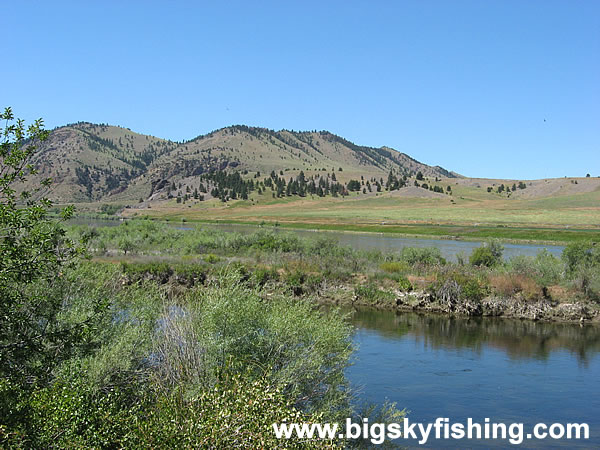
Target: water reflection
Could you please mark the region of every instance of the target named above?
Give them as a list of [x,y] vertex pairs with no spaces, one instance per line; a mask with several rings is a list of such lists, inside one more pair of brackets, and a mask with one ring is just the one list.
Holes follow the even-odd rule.
[[359,329],[373,330],[387,339],[411,338],[424,344],[427,348],[466,349],[479,353],[486,347],[491,347],[505,352],[510,359],[532,359],[547,360],[553,352],[566,350],[576,357],[580,363],[586,365],[600,350],[600,327],[592,325],[580,326],[576,324],[560,324],[490,318],[459,318],[437,315],[410,313],[398,313],[368,309],[355,309],[351,317],[352,323]]
[[[524,423],[525,429],[531,429],[537,423],[588,423],[590,428],[590,440],[527,441],[522,445],[527,448],[600,448],[600,397],[595,394],[600,380],[600,327],[562,324],[548,324],[523,321],[481,318],[453,318],[437,315],[426,315],[362,309],[352,313],[351,319],[356,328],[354,341],[357,345],[353,365],[346,371],[352,386],[360,392],[356,401],[377,404],[389,400],[410,411],[409,416],[412,422],[433,422],[438,417],[449,417],[452,422],[465,423],[469,417],[482,422],[486,418],[501,423]],[[506,448],[510,444],[501,440],[435,441],[428,443],[428,448]],[[399,443],[416,449],[416,442],[409,440]]]

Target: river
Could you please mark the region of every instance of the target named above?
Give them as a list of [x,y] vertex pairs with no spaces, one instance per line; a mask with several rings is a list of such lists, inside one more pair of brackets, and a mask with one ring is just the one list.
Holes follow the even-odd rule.
[[[447,417],[452,422],[466,423],[468,417],[483,423],[486,417],[492,422],[524,422],[526,431],[538,423],[556,423],[582,422],[590,424],[590,441],[524,441],[523,448],[600,448],[600,397],[597,392],[600,380],[600,327],[485,318],[452,318],[444,316],[359,309],[352,313],[351,319],[356,329],[354,340],[358,347],[353,364],[347,373],[352,385],[360,390],[359,400],[381,405],[386,400],[397,402],[398,407],[410,410],[408,417],[413,422],[434,422],[436,417]],[[508,441],[460,441],[430,440],[425,448],[469,448],[510,447]],[[416,446],[415,441],[401,441],[401,445]]]

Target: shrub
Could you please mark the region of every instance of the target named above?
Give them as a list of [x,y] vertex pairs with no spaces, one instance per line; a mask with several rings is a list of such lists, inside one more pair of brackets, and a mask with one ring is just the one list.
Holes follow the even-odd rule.
[[301,251],[302,249],[300,239],[295,235],[290,233],[282,234],[261,230],[245,237],[244,242],[247,247],[274,252],[274,251],[285,252]]
[[583,264],[578,266],[572,275],[573,285],[591,299],[596,301],[600,300],[600,271],[598,267],[591,267]]
[[550,286],[548,285],[559,283],[563,276],[563,269],[559,259],[554,256],[544,248],[536,256],[534,261],[537,274],[536,275],[537,281],[543,285],[541,286]]
[[[242,375],[225,373],[220,382],[213,388],[188,397],[184,396],[181,391],[158,395],[147,390],[135,392],[128,390],[115,389],[105,392],[99,392],[79,380],[68,383],[60,382],[35,392],[27,402],[31,415],[31,425],[27,436],[32,445],[39,448],[121,448],[134,446],[138,448],[250,448],[258,443],[266,448],[275,448],[281,444],[273,432],[272,424],[284,422],[313,423],[324,421],[322,414],[309,414],[298,410],[281,390],[272,386],[266,377],[251,381]],[[293,438],[285,445],[304,448],[334,448],[337,443],[329,441],[301,441]]]
[[437,274],[436,280],[429,288],[433,295],[438,299],[449,302],[455,302],[461,300],[479,301],[484,298],[487,293],[486,286],[479,280],[475,277],[467,273],[453,271]]
[[355,286],[354,291],[355,295],[360,298],[368,301],[372,303],[386,302],[390,302],[394,299],[394,295],[391,293],[386,291],[380,290],[376,284],[370,282],[368,283]]
[[295,295],[301,295],[303,292],[303,285],[306,279],[306,273],[300,270],[294,270],[293,272],[287,273],[285,277],[285,281],[292,290]]
[[[0,377],[19,381],[26,385],[38,379],[48,377],[55,365],[81,344],[81,335],[85,333],[88,326],[84,321],[62,328],[59,320],[65,309],[65,301],[59,294],[62,282],[62,273],[80,252],[77,244],[66,237],[65,229],[48,215],[53,202],[44,196],[50,192],[51,178],[27,179],[37,173],[35,158],[40,156],[36,146],[49,137],[40,118],[26,128],[24,120],[15,118],[10,107],[0,111]],[[73,213],[73,207],[67,207],[60,211],[61,220],[69,219]],[[36,285],[45,288],[30,290]],[[0,409],[0,417],[6,412]]]
[[477,279],[466,279],[460,283],[463,298],[467,300],[474,301],[479,301],[486,295],[486,291]]
[[567,272],[569,275],[573,275],[579,266],[590,267],[595,267],[600,266],[600,248],[593,243],[589,242],[576,242],[568,245],[563,251],[561,256],[565,263]]
[[388,273],[404,273],[408,271],[409,267],[407,263],[402,261],[388,261],[380,264],[380,269]]
[[533,278],[542,286],[549,286],[553,284],[559,283],[562,278],[562,265],[559,259],[555,257],[544,248],[534,257],[523,255],[519,255],[511,258],[508,264],[509,270],[514,273],[524,275]]
[[210,264],[214,264],[220,261],[221,259],[220,257],[214,254],[211,253],[204,256],[204,261]]
[[502,262],[503,246],[496,240],[492,240],[485,243],[480,247],[473,250],[469,260],[471,265],[477,266],[494,267]]
[[400,276],[397,280],[399,289],[406,292],[409,292],[413,290],[413,287],[411,283],[406,277],[402,276]]
[[446,264],[446,260],[442,257],[441,252],[437,247],[424,247],[420,248],[406,247],[401,250],[401,260],[410,265],[414,265],[418,264],[426,266],[437,265],[442,265]]
[[257,267],[252,273],[251,279],[256,286],[264,286],[267,282],[271,280],[276,281],[279,279],[279,274],[276,269],[272,268],[262,267]]
[[335,414],[345,415],[349,406],[344,373],[352,348],[352,327],[334,314],[326,314],[315,309],[311,303],[299,301],[290,297],[267,303],[244,283],[240,283],[239,275],[228,272],[220,275],[219,285],[191,291],[185,306],[199,336],[199,345],[205,349],[203,359],[206,369],[216,377],[228,366],[230,361],[238,362],[247,379],[261,378],[266,368],[271,368],[268,375],[271,385],[283,389],[292,403],[304,411],[317,411],[326,412],[331,416]]

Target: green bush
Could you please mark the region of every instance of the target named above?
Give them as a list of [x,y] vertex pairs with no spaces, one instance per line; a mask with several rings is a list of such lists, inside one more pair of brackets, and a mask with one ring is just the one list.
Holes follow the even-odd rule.
[[256,286],[263,286],[269,281],[277,281],[279,278],[279,274],[275,268],[257,267],[252,273],[251,279]]
[[405,273],[410,269],[409,265],[405,262],[401,261],[388,261],[380,264],[380,269],[385,272],[394,274],[395,273]]
[[[224,374],[221,381],[212,388],[191,396],[184,396],[179,390],[169,394],[157,394],[142,387],[142,391],[114,389],[99,391],[92,389],[88,384],[77,381],[68,383],[60,382],[34,392],[26,403],[30,415],[30,419],[26,433],[28,445],[38,448],[119,448],[129,447],[144,448],[250,448],[259,444],[267,448],[279,447],[281,443],[274,434],[272,424],[284,422],[313,423],[324,421],[322,414],[308,414],[296,409],[284,393],[270,384],[266,377],[250,382],[245,376]],[[334,448],[337,442],[325,441],[303,441],[294,438],[284,443],[290,448]],[[18,445],[23,444],[23,432],[3,433],[5,443]]]
[[401,260],[410,265],[414,265],[419,264],[425,266],[442,265],[446,264],[446,260],[442,257],[441,252],[437,247],[424,247],[420,248],[406,247],[401,250]]
[[292,290],[295,295],[300,295],[304,292],[303,287],[305,281],[307,277],[306,273],[300,270],[296,270],[292,272],[285,275],[285,281]]
[[563,277],[563,266],[560,260],[552,255],[545,248],[534,257],[523,255],[519,255],[511,258],[508,264],[508,270],[513,273],[525,275],[534,279],[542,286],[548,286],[559,283]]
[[484,298],[488,292],[488,286],[482,281],[475,276],[466,272],[452,271],[448,272],[438,273],[436,280],[429,288],[432,294],[437,298],[444,301],[449,301],[453,302],[461,300],[466,300],[478,302]]
[[399,276],[397,280],[399,289],[406,292],[409,292],[413,290],[413,287],[411,283],[407,278],[403,276]]
[[476,266],[494,267],[502,262],[503,247],[497,240],[491,240],[491,241],[484,243],[483,246],[474,249],[469,259],[471,265]]
[[474,301],[479,301],[485,297],[486,291],[477,279],[466,279],[461,281],[459,284],[461,286],[462,294],[463,298],[467,300]]
[[391,293],[386,291],[380,290],[376,284],[371,282],[355,286],[354,291],[355,295],[361,299],[365,300],[372,303],[389,302],[394,301],[394,295]]
[[221,259],[220,257],[216,255],[211,253],[204,256],[204,261],[210,264],[214,264],[220,261]]
[[491,249],[485,246],[483,246],[474,249],[469,259],[470,264],[474,266],[479,266],[492,267],[498,264],[499,260],[495,256],[491,250]]
[[191,291],[185,307],[197,336],[196,343],[202,350],[202,370],[212,373],[207,379],[215,378],[233,360],[261,375],[264,369],[270,367],[269,378],[273,385],[285,390],[295,406],[305,411],[317,411],[332,414],[336,411],[343,414],[343,410],[349,406],[344,373],[352,349],[351,326],[340,319],[337,314],[326,314],[315,309],[311,303],[283,297],[277,301],[267,302],[245,284],[240,282],[239,275],[231,272],[219,275],[219,284]]
[[596,246],[595,243],[587,242],[575,242],[577,243],[572,243],[566,246],[562,253],[562,258],[565,263],[567,272],[569,275],[573,275],[580,266],[593,268],[600,266],[600,246]]
[[282,234],[261,230],[257,232],[246,236],[244,240],[244,245],[250,248],[259,249],[265,251],[276,252],[287,252],[302,251],[302,246],[300,240],[296,235],[290,233]]
[[547,286],[559,283],[563,277],[563,268],[560,260],[545,249],[537,253],[534,261],[536,272],[535,280],[543,286]]
[[571,275],[573,285],[586,296],[591,299],[596,301],[600,301],[600,268],[592,266],[580,264]]

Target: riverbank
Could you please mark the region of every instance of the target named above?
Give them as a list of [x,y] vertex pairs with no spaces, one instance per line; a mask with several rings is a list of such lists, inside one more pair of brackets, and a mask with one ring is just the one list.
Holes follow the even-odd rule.
[[298,271],[288,273],[284,270],[237,260],[228,262],[214,255],[206,259],[213,262],[212,268],[192,263],[177,263],[172,260],[163,258],[160,262],[146,263],[134,258],[113,257],[93,258],[98,263],[119,263],[122,267],[121,284],[131,284],[140,281],[152,281],[166,286],[169,290],[180,291],[219,276],[222,270],[234,269],[242,274],[243,279],[260,291],[259,295],[267,302],[279,297],[292,294],[297,301],[346,308],[364,307],[393,312],[413,312],[458,317],[469,317],[498,318],[557,323],[600,324],[600,304],[586,299],[576,299],[573,293],[556,286],[545,289],[546,297],[525,299],[522,292],[510,297],[495,295],[467,298],[460,291],[460,287],[455,285],[455,289],[436,290],[436,281],[426,281],[421,277],[408,276],[412,281],[411,285],[420,285],[419,289],[402,290],[386,279],[378,283],[369,282],[366,274],[356,273],[347,280],[328,280],[314,273],[305,275]]
[[478,301],[447,297],[439,298],[426,290],[410,291],[395,290],[393,299],[373,301],[355,294],[352,285],[340,285],[320,294],[315,300],[321,304],[345,307],[364,307],[395,312],[409,312],[441,314],[445,316],[472,317],[489,317],[559,323],[600,324],[600,307],[597,303],[581,300],[560,302],[549,298],[530,301],[518,297],[506,298],[495,296],[488,296]]
[[361,250],[341,245],[325,234],[303,237],[294,234],[261,229],[248,234],[201,227],[187,227],[183,229],[151,221],[128,221],[118,226],[106,227],[72,226],[71,233],[87,242],[94,257],[101,260],[134,264],[127,270],[133,270],[142,279],[156,279],[163,283],[168,282],[176,266],[185,272],[203,273],[204,279],[217,276],[220,271],[233,268],[252,281],[257,288],[274,294],[291,293],[299,299],[308,298],[324,303],[373,306],[395,310],[410,310],[470,316],[506,317],[544,321],[597,322],[600,303],[600,249],[591,244],[570,244],[557,256],[542,248],[537,254],[519,254],[503,259],[504,247],[494,240],[473,248],[470,255],[456,253],[456,261],[448,261],[437,247],[403,247],[397,251]]

